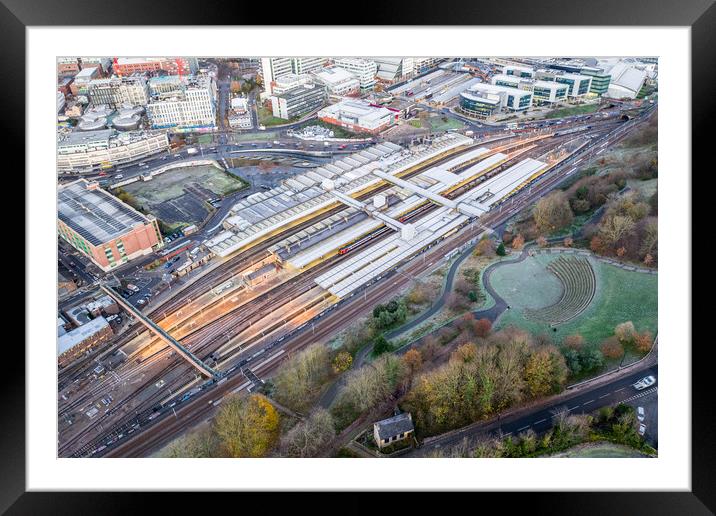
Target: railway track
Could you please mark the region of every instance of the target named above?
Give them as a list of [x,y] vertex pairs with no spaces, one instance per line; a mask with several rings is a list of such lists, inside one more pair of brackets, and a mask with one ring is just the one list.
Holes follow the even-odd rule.
[[[328,332],[332,331],[334,325],[340,325],[344,320],[347,321],[355,317],[354,310],[356,310],[347,308],[344,310],[338,312],[345,314],[347,314],[340,317],[334,316],[324,318],[323,321],[339,321],[332,323],[326,323],[324,322],[322,327],[327,328]],[[484,218],[482,223],[488,223],[492,224],[495,223],[491,220],[492,216],[488,218]],[[540,188],[539,190],[535,189],[535,193],[530,196],[533,198],[539,194],[536,192],[540,192],[545,188]],[[320,338],[321,334],[319,333],[323,330],[320,329],[316,331],[314,338]],[[397,285],[400,283],[405,283],[405,281],[399,279],[393,284]],[[365,296],[365,300],[368,301],[368,293],[366,292]],[[452,155],[445,159],[452,159],[456,155]],[[381,297],[385,297],[386,295],[390,295],[390,293],[385,294],[381,294]],[[466,235],[465,241],[472,237]],[[544,148],[541,148],[540,151],[544,154]],[[454,242],[454,245],[462,245],[457,242]],[[188,421],[182,422],[183,427],[189,420]],[[518,203],[521,205],[528,201]],[[288,344],[289,348],[288,349],[294,345]],[[234,385],[233,382],[228,385]],[[316,324],[316,328],[318,328],[318,324]],[[434,164],[429,165],[434,167]],[[502,218],[507,217],[506,216],[500,217]],[[391,288],[390,291],[395,290]],[[371,293],[371,300],[373,296]],[[137,439],[136,437],[133,441]],[[525,198],[529,199],[530,197]],[[266,370],[269,371],[269,369]]]

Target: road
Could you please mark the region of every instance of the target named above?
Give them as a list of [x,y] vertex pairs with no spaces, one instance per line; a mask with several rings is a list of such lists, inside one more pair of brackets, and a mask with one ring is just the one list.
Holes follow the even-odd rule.
[[[321,333],[326,331],[325,328],[331,328],[333,323],[325,321],[339,320],[343,325],[354,319],[356,313],[360,313],[368,311],[375,303],[391,295],[396,291],[404,287],[407,283],[406,279],[412,282],[412,278],[424,268],[427,257],[423,261],[417,260],[405,267],[404,272],[407,273],[394,276],[391,280],[392,286],[386,282],[382,282],[380,290],[371,289],[367,289],[363,292],[359,293],[359,298],[363,297],[363,303],[352,303],[338,314],[336,314],[337,310],[331,312],[325,317],[310,326],[312,334],[312,339],[316,339]],[[449,242],[451,249],[463,244],[476,235],[466,233]],[[446,251],[444,247],[441,246],[436,249],[430,251],[430,260],[436,259],[444,255]],[[527,195],[522,197],[526,202],[544,193],[540,190],[533,193],[531,189],[529,192],[522,192]],[[518,204],[509,210],[505,210],[503,216],[508,217],[524,203],[516,203]],[[288,344],[277,342],[269,346],[265,347],[262,351],[267,351],[265,356],[269,356],[273,346]],[[301,342],[293,343],[295,334],[291,336],[291,343],[288,349],[292,346],[299,346]],[[227,383],[236,387],[235,382],[230,383],[231,379],[227,379]],[[344,314],[353,315],[349,319],[345,319]],[[196,396],[199,398],[206,400],[205,396]],[[256,371],[260,368],[251,368]],[[572,160],[566,160],[568,164]],[[498,212],[502,215],[502,209]],[[370,293],[370,303],[368,299]],[[175,409],[178,410],[184,406]],[[550,186],[554,187],[555,183]]]
[[401,457],[425,457],[436,451],[458,444],[464,439],[472,439],[487,434],[517,435],[530,429],[539,434],[552,427],[555,413],[565,410],[572,414],[592,413],[602,407],[635,400],[653,393],[658,389],[658,383],[651,387],[638,392],[632,385],[645,376],[652,375],[658,379],[658,365],[644,365],[635,369],[627,375],[612,380],[606,383],[585,389],[575,394],[562,395],[550,400],[533,409],[524,409],[515,411],[514,415],[506,416],[483,423],[475,424],[457,431],[427,440],[422,447],[411,450]]

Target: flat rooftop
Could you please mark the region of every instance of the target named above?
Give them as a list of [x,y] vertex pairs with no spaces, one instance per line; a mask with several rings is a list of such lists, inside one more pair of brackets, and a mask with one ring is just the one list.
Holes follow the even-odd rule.
[[72,183],[60,187],[58,191],[58,218],[93,245],[97,246],[116,238],[128,232],[136,225],[150,223],[147,218],[126,204],[121,202],[109,193],[99,188],[87,190],[88,181],[81,179]]
[[58,356],[79,344],[88,338],[102,330],[110,324],[107,321],[104,317],[100,316],[58,337],[57,344],[57,356]]

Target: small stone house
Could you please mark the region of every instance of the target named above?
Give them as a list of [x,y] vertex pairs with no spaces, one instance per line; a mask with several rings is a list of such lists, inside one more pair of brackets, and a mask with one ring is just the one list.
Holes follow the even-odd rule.
[[381,449],[398,441],[406,439],[412,436],[414,429],[411,413],[402,413],[374,423],[374,435],[375,441]]

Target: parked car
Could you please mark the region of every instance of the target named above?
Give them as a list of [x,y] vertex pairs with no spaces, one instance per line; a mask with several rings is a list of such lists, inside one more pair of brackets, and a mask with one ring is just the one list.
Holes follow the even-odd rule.
[[645,412],[643,407],[639,406],[638,408],[637,406],[637,417],[640,422],[643,422],[645,418]]
[[118,174],[113,177],[116,179],[122,179],[124,177],[123,174]]
[[128,283],[127,286],[128,289],[134,291],[134,292],[138,292],[140,290],[137,286],[130,283]]
[[646,429],[646,425],[644,425],[643,423],[639,425],[639,431],[638,429],[639,435],[644,436]]

